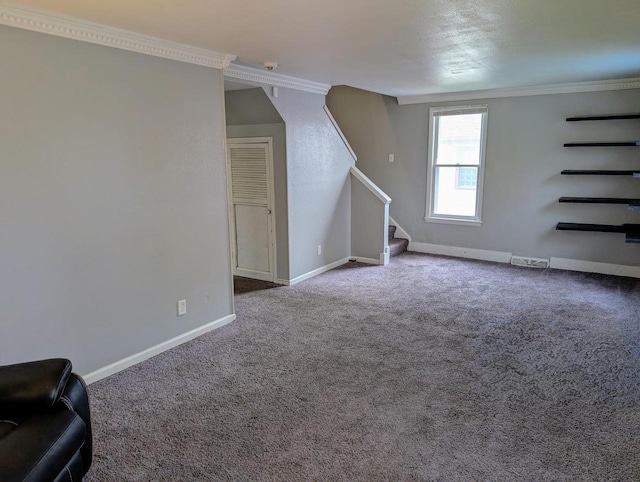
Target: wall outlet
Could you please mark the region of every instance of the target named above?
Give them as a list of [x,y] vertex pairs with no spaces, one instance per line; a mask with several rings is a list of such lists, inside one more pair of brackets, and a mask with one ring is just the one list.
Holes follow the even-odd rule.
[[323,246],[319,245],[317,247],[317,254],[320,255],[322,254],[322,247]]
[[181,316],[186,314],[187,310],[186,304],[186,300],[182,300],[178,301],[178,316]]
[[390,153],[388,158],[390,163],[394,163],[395,159],[395,155],[392,153]]

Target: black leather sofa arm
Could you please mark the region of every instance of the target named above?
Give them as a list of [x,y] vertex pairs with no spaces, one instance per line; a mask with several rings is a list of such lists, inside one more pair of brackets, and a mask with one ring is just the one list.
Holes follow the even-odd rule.
[[30,413],[47,411],[52,408],[64,390],[72,370],[71,361],[64,359],[51,359],[12,365],[0,366],[0,413]]
[[[56,475],[61,473],[66,477],[61,480],[70,480],[72,471],[76,473],[76,477],[80,479],[83,472],[80,450],[85,440],[85,426],[80,417],[70,411],[63,411],[37,415],[29,418],[17,430],[0,440],[0,479],[4,482],[37,482],[59,480]],[[79,464],[79,468],[72,465]],[[69,470],[64,469],[68,466]]]

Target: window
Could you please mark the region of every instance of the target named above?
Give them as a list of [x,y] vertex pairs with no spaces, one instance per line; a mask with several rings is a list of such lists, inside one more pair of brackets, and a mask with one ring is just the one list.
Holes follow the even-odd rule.
[[486,138],[487,106],[467,106],[463,107],[431,108],[430,115],[428,188],[426,221],[480,224],[484,163]]

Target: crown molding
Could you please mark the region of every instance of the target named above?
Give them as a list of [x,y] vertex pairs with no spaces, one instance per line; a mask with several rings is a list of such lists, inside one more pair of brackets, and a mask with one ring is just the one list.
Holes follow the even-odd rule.
[[462,101],[497,98],[529,96],[559,94],[638,89],[640,89],[640,78],[623,79],[589,82],[568,83],[539,86],[517,88],[482,90],[434,94],[400,96],[396,97],[399,105],[446,102],[451,101]]
[[237,56],[220,53],[158,38],[140,34],[37,9],[14,5],[0,1],[0,25],[8,26],[95,44],[106,46],[213,68],[222,69],[228,66]]
[[330,85],[324,84],[271,72],[251,67],[232,64],[224,69],[224,76],[230,78],[242,80],[255,83],[277,86],[326,95],[331,87]]

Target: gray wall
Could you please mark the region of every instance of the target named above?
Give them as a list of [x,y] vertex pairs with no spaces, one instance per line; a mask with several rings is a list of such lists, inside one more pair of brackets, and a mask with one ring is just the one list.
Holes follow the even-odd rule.
[[356,178],[351,176],[351,256],[369,258],[379,260],[387,243],[388,235],[388,214],[389,205],[383,203],[364,185]]
[[[287,200],[287,176],[285,123],[273,124],[245,125],[237,126],[227,125],[227,137],[272,137],[273,139],[275,208],[276,226],[277,270],[277,277],[281,279],[289,279],[289,254]],[[235,111],[236,105],[234,101],[226,102],[226,112]],[[260,93],[265,96],[261,89]]]
[[[0,27],[0,59],[3,65],[0,98],[0,299],[0,365],[43,357],[67,357],[84,374],[232,313],[233,307],[228,238],[223,140],[224,136],[221,71],[6,27]],[[187,299],[188,315],[176,317],[176,301]]]
[[[350,256],[350,191],[349,168],[354,162],[323,108],[326,96],[279,87],[279,97],[270,99],[286,123],[288,206],[289,218],[290,278],[293,279],[328,264]],[[317,245],[322,245],[322,255],[317,255]]]
[[[389,213],[412,237],[414,242],[500,251],[535,257],[558,257],[630,265],[640,265],[640,250],[637,245],[625,244],[623,235],[554,231],[558,221],[615,224],[640,222],[640,215],[629,211],[623,206],[558,204],[559,196],[595,196],[640,197],[640,183],[632,178],[572,177],[559,175],[562,169],[631,169],[639,166],[639,148],[564,148],[563,143],[572,141],[627,140],[640,138],[640,121],[621,121],[566,123],[565,118],[572,115],[640,111],[640,90],[507,98],[455,103],[459,105],[485,103],[489,104],[487,151],[484,193],[483,226],[475,227],[425,223],[428,120],[429,104],[399,106],[394,98],[346,87],[333,87],[327,98],[327,104],[358,157],[357,166],[393,199]],[[388,163],[388,153],[395,153],[395,163]]]
[[225,92],[225,99],[226,121],[227,125],[242,125],[273,124],[282,123],[283,121],[278,112],[268,98],[262,88],[257,87],[250,89],[229,91]]

